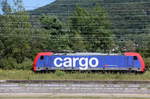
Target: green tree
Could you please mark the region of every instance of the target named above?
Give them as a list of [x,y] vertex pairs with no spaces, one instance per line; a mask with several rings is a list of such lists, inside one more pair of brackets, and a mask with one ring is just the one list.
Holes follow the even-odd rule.
[[[17,66],[22,66],[20,65],[21,63],[23,67],[24,65],[22,63],[26,60],[28,60],[30,53],[30,51],[33,45],[30,44],[30,42],[32,38],[30,33],[32,32],[31,29],[31,25],[30,21],[29,16],[24,10],[20,10],[19,6],[16,11],[13,11],[9,5],[9,7],[11,10],[12,11],[16,13],[11,14],[11,12],[6,10],[7,11],[3,11],[4,13],[4,14],[0,16],[0,36],[0,44],[2,47],[0,49],[0,57],[3,57],[0,60],[1,61],[0,66],[0,67],[4,69],[8,69],[23,68],[21,67],[15,67]],[[6,1],[8,0],[4,0],[8,5],[10,4]],[[17,0],[15,7],[19,1],[20,0]],[[2,8],[6,7],[4,6],[4,4]]]
[[26,10],[25,9],[23,6],[23,4],[22,0],[11,0],[13,1],[7,0],[2,0],[0,1],[1,9],[3,12],[3,14],[7,14],[14,13],[22,11]]
[[12,11],[11,6],[9,4],[7,0],[3,0],[0,2],[1,4],[2,10],[4,14],[10,14]]
[[63,24],[57,17],[44,15],[40,17],[41,27],[42,28],[46,30],[48,32],[44,34],[47,34],[46,38],[47,40],[47,49],[50,50],[57,50],[55,51],[60,50],[65,50],[69,49],[68,46],[67,42],[68,38],[67,33],[63,31],[64,27],[63,29],[64,22]]
[[3,17],[3,20],[0,20],[1,26],[2,27],[0,32],[2,33],[0,34],[3,34],[1,38],[2,43],[3,41],[4,47],[3,49],[2,49],[4,53],[1,54],[4,54],[0,56],[7,57],[12,57],[16,59],[17,63],[20,63],[24,61],[22,60],[24,60],[27,53],[26,53],[29,49],[30,48],[29,43],[30,38],[29,38],[30,33],[29,29],[31,26],[30,21],[29,23],[29,18],[25,15],[19,15],[21,14],[17,15],[18,14],[14,15],[4,15],[0,17]]
[[74,51],[80,52],[80,51],[84,52],[88,51],[86,49],[87,44],[86,46],[87,43],[84,42],[86,42],[82,36],[80,35],[80,31],[70,31],[69,33],[74,35],[69,35],[68,42],[69,40],[68,44],[70,48]]
[[112,37],[111,39],[112,33],[110,29],[110,24],[111,24],[105,11],[101,8],[96,6],[91,11],[87,11],[86,9],[78,7],[75,10],[72,16],[74,17],[70,17],[70,30],[72,31],[78,31],[76,33],[78,32],[81,37],[83,37],[84,41],[84,44],[87,51],[93,51],[91,52],[99,51],[108,52],[111,48],[111,46],[113,42]]

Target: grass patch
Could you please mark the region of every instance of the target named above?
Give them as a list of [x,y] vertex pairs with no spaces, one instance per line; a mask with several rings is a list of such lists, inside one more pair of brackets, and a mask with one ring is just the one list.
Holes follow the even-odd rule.
[[104,74],[99,72],[97,73],[92,73],[84,72],[86,73],[76,72],[69,72],[57,71],[54,73],[35,73],[29,70],[0,70],[0,79],[3,80],[150,80],[150,71],[148,71],[143,74],[127,73],[128,74],[112,73],[104,73]]
[[145,58],[144,60],[146,65],[149,70],[150,68],[150,58]]

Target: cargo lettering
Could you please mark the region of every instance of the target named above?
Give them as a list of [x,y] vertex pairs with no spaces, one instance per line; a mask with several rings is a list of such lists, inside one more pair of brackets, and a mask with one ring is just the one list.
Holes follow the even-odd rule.
[[66,57],[64,58],[58,57],[54,59],[54,66],[56,66],[58,68],[63,67],[67,68],[68,67],[77,67],[78,66],[80,70],[87,70],[90,66],[92,68],[96,68],[99,64],[99,63],[98,59],[94,57],[90,58],[80,57],[82,58],[76,57],[77,58],[73,57],[74,58]]

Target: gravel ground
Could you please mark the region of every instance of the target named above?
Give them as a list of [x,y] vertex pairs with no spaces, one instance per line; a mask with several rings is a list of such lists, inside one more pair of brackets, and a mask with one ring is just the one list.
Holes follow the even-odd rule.
[[83,82],[83,83],[78,82],[64,83],[59,82],[47,83],[25,83],[7,83],[4,82],[0,83],[0,99],[4,98],[3,97],[7,98],[8,97],[37,97],[35,98],[42,97],[62,97],[67,96],[72,97],[76,96],[80,97],[84,96],[85,97],[91,97],[89,96],[96,97],[137,97],[150,98],[150,83],[146,82],[147,83],[127,83],[123,84],[123,82],[121,83],[98,83],[100,82],[92,83],[93,82],[87,83]]

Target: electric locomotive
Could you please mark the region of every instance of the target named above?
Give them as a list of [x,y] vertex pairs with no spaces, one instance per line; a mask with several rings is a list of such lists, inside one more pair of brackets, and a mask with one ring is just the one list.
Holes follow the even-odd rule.
[[59,53],[47,52],[43,52],[37,54],[34,60],[33,66],[33,70],[36,72],[37,71],[59,70],[79,70],[84,71],[89,70],[93,70],[102,71],[100,70],[107,71],[109,70],[114,71],[131,71],[144,72],[145,70],[145,65],[144,61],[142,57],[139,53],[131,52],[127,52],[123,54],[112,54],[94,53]]

